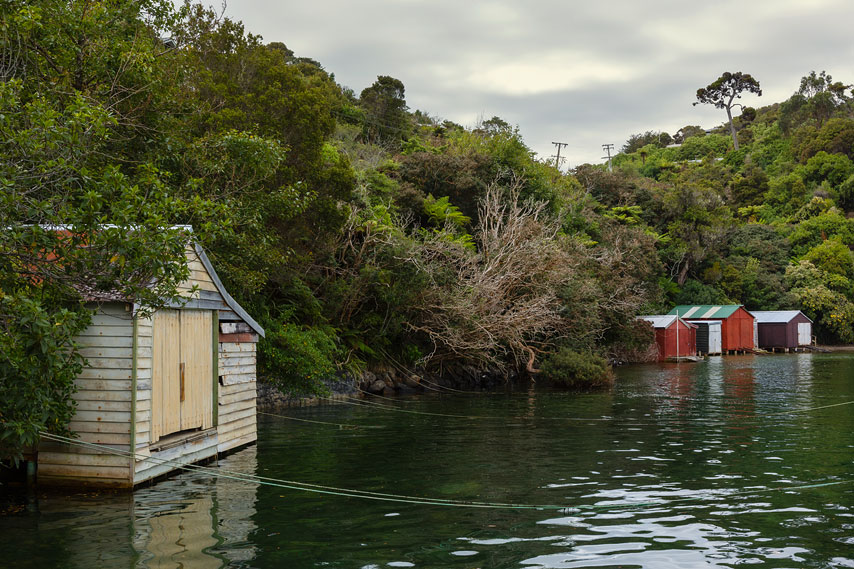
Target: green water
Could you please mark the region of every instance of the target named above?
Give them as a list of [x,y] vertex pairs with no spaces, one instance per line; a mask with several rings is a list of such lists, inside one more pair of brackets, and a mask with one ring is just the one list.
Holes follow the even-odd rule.
[[[374,406],[336,405],[285,411],[296,418],[362,425],[354,430],[263,416],[259,421],[259,444],[219,461],[219,469],[345,488],[429,498],[567,506],[565,510],[482,509],[376,501],[302,492],[197,474],[185,474],[130,495],[86,494],[67,496],[40,493],[22,512],[0,516],[0,567],[297,568],[551,568],[612,567],[674,568],[754,566],[759,567],[854,567],[854,404],[814,409],[854,400],[854,355],[781,355],[714,358],[705,363],[635,366],[619,369],[616,387],[611,393],[578,395],[539,389],[476,396],[437,393],[394,401],[373,400],[411,414]],[[796,490],[802,484],[844,483]]]

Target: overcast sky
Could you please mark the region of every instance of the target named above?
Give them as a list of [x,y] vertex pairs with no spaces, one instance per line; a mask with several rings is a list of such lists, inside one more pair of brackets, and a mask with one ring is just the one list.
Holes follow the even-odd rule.
[[283,41],[296,55],[316,59],[343,85],[359,93],[380,75],[390,75],[404,82],[408,107],[471,127],[481,118],[497,116],[518,127],[526,143],[543,158],[554,155],[553,141],[569,143],[561,152],[570,168],[584,162],[601,162],[603,143],[614,143],[619,150],[629,135],[648,130],[674,132],[687,124],[715,127],[726,119],[724,111],[708,106],[691,106],[697,89],[713,82],[723,71],[744,71],[760,81],[764,96],[744,96],[745,105],[760,106],[783,101],[797,89],[801,77],[813,70],[826,70],[836,80],[854,84],[854,3],[850,0],[610,0],[308,0],[231,0],[224,13],[267,41]]

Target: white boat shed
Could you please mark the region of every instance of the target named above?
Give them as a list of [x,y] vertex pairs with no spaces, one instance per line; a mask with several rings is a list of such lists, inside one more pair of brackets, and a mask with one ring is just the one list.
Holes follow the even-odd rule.
[[149,318],[139,318],[131,301],[100,302],[91,324],[77,339],[88,364],[76,380],[76,413],[69,426],[80,442],[93,445],[65,444],[43,439],[37,451],[37,475],[39,484],[100,486],[130,488],[189,464],[209,459],[256,441],[256,343],[265,332],[225,290],[205,252],[197,245],[186,249],[191,276],[180,288],[189,299],[185,304],[157,311]]

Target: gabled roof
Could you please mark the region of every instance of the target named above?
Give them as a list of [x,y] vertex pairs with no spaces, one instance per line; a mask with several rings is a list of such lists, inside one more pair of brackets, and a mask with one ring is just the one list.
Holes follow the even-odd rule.
[[[194,239],[192,243],[194,251],[208,273],[217,290],[223,298],[224,303],[256,333],[262,337],[266,336],[264,330],[228,293],[218,276],[209,259],[200,245]],[[92,302],[109,302],[113,301],[124,302],[129,302],[133,301],[117,291],[105,291],[97,290],[84,284],[85,285],[76,285],[84,300]],[[70,232],[73,226],[69,225],[41,225],[42,228],[58,232]],[[193,234],[192,225],[172,225],[171,229],[180,229]],[[117,226],[105,224],[100,227],[108,228]],[[179,303],[175,307],[183,306]]]
[[[798,310],[789,310],[787,311],[755,311],[751,312],[759,323],[787,323],[791,321],[799,315],[804,313]],[[811,322],[813,321],[804,315],[804,317]]]
[[[643,320],[651,323],[653,327],[657,329],[664,328],[668,328],[676,321],[677,317],[674,315],[644,315],[636,317],[639,320]],[[688,327],[696,327],[693,325],[684,321],[682,322]]]
[[737,311],[743,305],[678,305],[667,314],[674,315],[678,314],[679,318],[705,319],[723,319],[727,318]]
[[198,243],[194,243],[195,252],[209,274],[215,286],[228,307],[230,308],[260,336],[264,338],[265,334],[263,329],[230,295],[225,288],[204,251]]

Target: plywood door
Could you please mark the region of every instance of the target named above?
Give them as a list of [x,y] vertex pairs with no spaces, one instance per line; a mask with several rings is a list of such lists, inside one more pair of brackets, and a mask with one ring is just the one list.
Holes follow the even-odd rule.
[[798,343],[800,346],[807,345],[811,345],[811,324],[802,322],[798,324]]
[[180,331],[180,312],[175,310],[162,310],[154,314],[153,325],[152,376],[151,435],[152,441],[156,441],[162,436],[180,430],[180,372],[181,354]]
[[181,355],[184,366],[184,396],[181,402],[181,430],[200,428],[208,428],[212,426],[212,362],[212,332],[213,320],[211,311],[183,310],[181,314]]
[[152,376],[151,441],[156,441],[168,434],[191,429],[212,427],[213,393],[213,353],[212,332],[213,320],[211,311],[181,310],[161,310],[154,314]]

